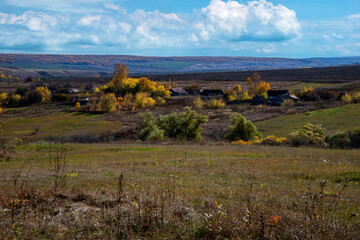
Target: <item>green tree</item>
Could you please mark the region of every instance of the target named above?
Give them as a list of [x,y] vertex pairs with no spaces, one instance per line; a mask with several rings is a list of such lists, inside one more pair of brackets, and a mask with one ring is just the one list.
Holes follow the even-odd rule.
[[231,126],[230,126],[228,134],[226,136],[227,139],[231,141],[236,141],[241,140],[246,141],[250,141],[254,140],[255,137],[262,138],[261,132],[257,131],[256,127],[251,121],[247,121],[240,113],[233,113],[230,118]]
[[146,112],[145,114],[141,115],[142,119],[142,125],[143,129],[141,132],[140,136],[142,140],[155,139],[155,135],[157,139],[162,135],[166,138],[182,139],[186,139],[190,140],[192,139],[201,140],[201,124],[206,123],[207,121],[207,116],[198,114],[193,110],[189,107],[184,108],[185,111],[180,113],[175,112],[167,115],[159,115],[158,117],[154,118],[150,112]]

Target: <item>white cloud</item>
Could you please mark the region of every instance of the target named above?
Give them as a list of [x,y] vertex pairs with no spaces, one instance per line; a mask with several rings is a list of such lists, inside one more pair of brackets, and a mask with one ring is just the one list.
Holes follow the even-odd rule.
[[8,14],[0,13],[0,23],[3,24],[16,25],[20,25],[28,27],[30,30],[35,31],[45,31],[52,27],[56,25],[58,21],[56,17],[51,16],[45,13],[34,12],[32,11],[28,11],[23,14],[24,15],[18,16],[17,16],[13,14]]
[[252,1],[248,2],[247,5],[231,0],[227,2],[220,0],[212,0],[208,6],[202,9],[202,13],[204,16],[204,22],[197,25],[203,40],[211,38],[221,38],[225,36],[231,40],[239,41],[244,40],[282,40],[291,38],[297,36],[301,28],[300,24],[297,19],[295,11],[289,9],[280,4],[276,6],[266,0]]
[[115,3],[110,2],[108,3],[106,3],[104,4],[105,8],[114,10],[118,10],[116,11],[120,10],[120,7],[119,6],[114,4]]
[[88,26],[92,25],[92,23],[96,21],[100,21],[101,20],[101,16],[99,15],[97,16],[88,16],[81,18],[78,22],[78,24],[84,26]]
[[352,15],[350,15],[346,18],[351,19],[360,19],[360,14],[356,14]]
[[[51,10],[59,8],[58,12],[34,11],[27,11],[22,15],[17,15],[5,13],[0,13],[0,32],[7,32],[8,37],[0,36],[0,47],[11,44],[15,47],[21,41],[14,41],[15,36],[21,35],[21,40],[30,39],[30,43],[36,46],[40,46],[44,49],[74,49],[78,51],[78,47],[92,48],[109,47],[120,49],[135,49],[172,48],[178,49],[185,48],[190,49],[194,47],[210,48],[247,49],[245,42],[277,41],[282,42],[298,36],[301,28],[294,11],[280,5],[275,5],[265,0],[253,1],[242,4],[237,1],[212,0],[207,7],[189,14],[165,13],[157,10],[149,12],[140,9],[133,12],[127,13],[110,0],[76,0],[72,5],[71,1],[57,0],[51,1],[39,0],[32,0],[34,6],[42,6]],[[9,4],[26,7],[31,5],[28,0],[19,0],[15,1],[5,0]],[[259,49],[263,52],[272,52],[276,51],[276,46],[271,47],[257,46],[252,50]],[[98,5],[97,11],[81,12],[88,6],[92,9]],[[79,7],[68,11],[62,11],[66,9]]]

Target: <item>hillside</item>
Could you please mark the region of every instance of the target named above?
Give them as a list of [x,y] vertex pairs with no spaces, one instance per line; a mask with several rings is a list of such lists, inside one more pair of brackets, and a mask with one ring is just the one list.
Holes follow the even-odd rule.
[[136,56],[114,55],[35,55],[13,54],[0,54],[0,68],[11,73],[14,76],[22,78],[26,76],[43,77],[57,77],[107,75],[112,73],[114,64],[120,62],[126,64],[133,74],[140,73],[184,73],[203,72],[226,71],[244,71],[280,69],[311,68],[335,66],[356,64],[360,63],[360,57],[334,58],[320,58],[298,59],[276,58],[225,57],[150,57]]

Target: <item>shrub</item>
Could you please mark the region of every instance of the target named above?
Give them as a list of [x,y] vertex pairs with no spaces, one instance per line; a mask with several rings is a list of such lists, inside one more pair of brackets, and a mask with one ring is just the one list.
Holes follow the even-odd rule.
[[9,97],[8,98],[8,105],[13,106],[15,106],[19,104],[21,97],[19,94],[14,94]]
[[29,93],[29,89],[26,87],[18,87],[15,92],[15,94],[18,94],[23,97],[24,96],[28,95]]
[[4,92],[2,93],[0,93],[0,104],[5,104],[5,100],[6,101],[8,97],[8,93]]
[[142,119],[141,124],[142,130],[140,133],[140,138],[142,141],[149,140],[163,140],[165,136],[164,135],[164,130],[161,130],[158,125],[154,122],[154,117],[150,112],[148,109],[145,113],[140,114],[140,116]]
[[308,123],[299,131],[289,134],[289,142],[291,146],[299,146],[303,145],[308,146],[322,147],[326,147],[327,145],[325,140],[325,136],[326,130],[319,125],[313,124]]
[[95,112],[103,112],[107,113],[109,112],[113,112],[116,110],[117,102],[116,97],[115,99],[115,94],[111,93],[107,93],[109,94],[101,94],[95,99],[94,99],[90,105],[90,111]]
[[247,100],[251,100],[253,98],[249,95],[248,91],[243,91],[240,95],[239,100],[243,101]]
[[263,139],[262,144],[267,145],[274,146],[278,146],[286,144],[288,140],[287,138],[277,138],[277,137],[273,135],[271,135],[267,136],[267,137]]
[[255,126],[252,122],[248,121],[246,121],[245,117],[238,113],[236,113],[232,115],[230,120],[232,125],[231,125],[228,133],[226,137],[228,140],[233,141],[243,140],[244,141],[251,141],[255,139],[255,137],[262,138],[262,136],[260,132],[258,132]]
[[330,148],[336,148],[340,149],[349,148],[351,147],[351,141],[349,135],[344,132],[340,132],[333,135],[334,136],[329,137],[328,142]]
[[356,91],[358,92],[354,92],[352,95],[352,97],[353,101],[357,103],[360,102],[360,91]]
[[123,107],[127,109],[135,109],[135,103],[133,94],[129,93],[125,95],[123,101]]
[[319,93],[318,94],[321,99],[326,100],[334,100],[338,99],[339,95],[340,94],[332,91],[326,90],[321,90],[317,92]]
[[201,124],[202,124],[207,122],[207,116],[198,114],[193,110],[189,107],[184,108],[185,111],[180,113],[175,112],[168,115],[159,115],[158,117],[154,118],[148,110],[145,114],[141,114],[143,130],[141,131],[140,136],[141,140],[156,139],[170,138],[179,139],[186,139],[190,140],[192,139],[201,140]]
[[251,145],[253,144],[249,141],[239,140],[235,141],[230,142],[235,145]]
[[32,104],[42,102],[42,97],[39,93],[34,90],[33,90],[31,91],[30,91],[26,98],[25,97],[24,102],[28,104]]
[[152,107],[154,106],[156,102],[153,98],[149,97],[149,94],[145,92],[138,92],[135,96],[135,106],[138,110],[138,108],[143,108]]
[[311,88],[305,88],[297,94],[297,98],[298,97],[303,101],[319,101],[320,99],[320,97],[318,93],[315,89]]
[[341,101],[342,101],[346,103],[351,103],[352,101],[352,96],[350,94],[346,93],[341,97]]
[[203,108],[204,104],[204,103],[201,98],[200,96],[197,96],[194,100],[193,102],[194,106],[196,109],[200,109]]
[[223,100],[221,99],[213,99],[208,102],[207,103],[207,107],[210,108],[214,109],[219,108],[221,108],[225,106],[225,104]]
[[294,105],[294,101],[291,99],[285,99],[281,105],[283,107],[290,107]]
[[30,90],[26,87],[18,87],[15,92],[15,94],[18,94],[22,97],[28,95],[29,91]]
[[360,128],[356,128],[358,129],[354,129],[354,130],[349,132],[348,134],[350,139],[351,145],[354,148],[360,148]]
[[52,94],[51,101],[56,102],[67,102],[69,99],[67,95],[65,94],[54,94],[53,96]]
[[36,93],[40,95],[42,100],[40,101],[44,102],[49,101],[51,98],[51,91],[46,87],[37,87],[35,90]]

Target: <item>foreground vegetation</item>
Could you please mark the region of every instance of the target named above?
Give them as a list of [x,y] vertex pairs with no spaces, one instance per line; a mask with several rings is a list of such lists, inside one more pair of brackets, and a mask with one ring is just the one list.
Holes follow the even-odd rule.
[[133,145],[49,145],[43,142],[35,144],[12,146],[10,159],[0,163],[1,180],[0,219],[0,239],[22,238],[91,239],[138,238],[157,239],[161,238],[204,239],[235,238],[288,239],[357,239],[360,228],[359,207],[360,151],[287,148],[287,147],[178,145],[171,146]]

